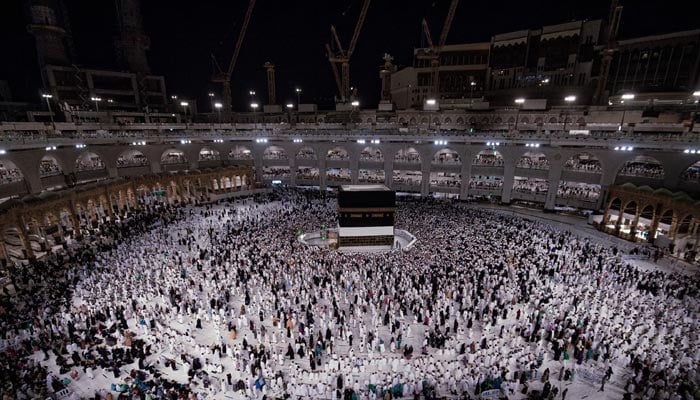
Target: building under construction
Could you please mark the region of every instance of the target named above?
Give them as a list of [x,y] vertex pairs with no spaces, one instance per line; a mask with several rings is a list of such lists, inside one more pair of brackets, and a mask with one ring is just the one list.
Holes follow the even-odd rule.
[[130,111],[157,119],[159,113],[167,112],[166,88],[164,76],[151,75],[146,53],[150,46],[150,39],[143,31],[139,0],[116,0],[119,35],[117,42],[118,61],[123,71],[95,69],[77,65],[75,53],[73,48],[69,17],[63,0],[26,0],[26,10],[28,18],[28,30],[35,38],[39,64],[45,95],[49,96],[54,106],[64,113],[66,119],[74,119],[76,115],[81,113],[89,119],[97,119],[97,115],[89,118],[89,111],[101,111],[118,110],[128,113]]

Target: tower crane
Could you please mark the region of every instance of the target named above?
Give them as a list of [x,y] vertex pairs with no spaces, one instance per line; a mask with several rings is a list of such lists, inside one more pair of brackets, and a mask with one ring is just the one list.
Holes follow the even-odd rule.
[[214,56],[212,55],[213,64],[216,71],[211,78],[212,82],[222,84],[222,92],[224,111],[230,113],[232,105],[231,84],[231,79],[243,42],[256,0],[250,0],[235,46],[233,54],[230,62],[227,71],[223,71],[220,67]]
[[439,76],[440,54],[445,43],[454,17],[459,0],[452,0],[446,17],[443,26],[438,43],[434,43],[426,20],[422,19],[422,26],[426,41],[428,45],[427,49],[416,56],[419,59],[430,60],[430,75],[431,93],[436,99],[439,98]]
[[[335,26],[331,25],[332,44],[326,44],[327,55],[331,66],[336,83],[339,95],[338,100],[343,103],[347,102],[351,99],[350,86],[350,60],[356,46],[362,26],[363,26],[371,0],[364,0],[364,2],[349,45],[346,51],[344,50],[339,39]],[[340,64],[340,73],[338,70],[338,64]]]

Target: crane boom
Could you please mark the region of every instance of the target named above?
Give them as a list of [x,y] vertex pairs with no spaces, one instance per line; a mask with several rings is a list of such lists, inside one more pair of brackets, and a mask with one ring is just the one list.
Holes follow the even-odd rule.
[[222,92],[224,111],[229,112],[231,111],[232,102],[231,89],[231,79],[243,42],[256,0],[250,0],[235,46],[234,51],[226,72],[221,69],[213,54],[212,57],[215,71],[212,77],[213,82],[222,84]]
[[[364,0],[348,49],[344,50],[334,25],[331,25],[331,29],[332,43],[334,43],[337,51],[334,52],[329,44],[326,45],[327,55],[338,87],[339,97],[340,101],[345,102],[350,100],[351,95],[350,91],[349,62],[358,40],[360,32],[366,18],[368,8],[372,0]],[[338,70],[338,64],[340,64],[340,73]]]
[[236,64],[237,60],[249,23],[256,0],[250,0],[238,38],[235,47],[227,72],[227,76],[230,78],[231,77]]
[[354,30],[353,34],[347,53],[348,59],[352,54],[353,53],[357,43],[361,29],[364,23],[371,0],[365,0],[362,7],[359,18]]
[[432,52],[434,47],[431,34],[426,20],[424,18],[422,21],[422,26],[423,30],[428,46]]
[[443,47],[445,43],[455,15],[457,6],[458,6],[459,0],[452,0],[448,13],[445,20],[438,44],[438,47],[441,48]]

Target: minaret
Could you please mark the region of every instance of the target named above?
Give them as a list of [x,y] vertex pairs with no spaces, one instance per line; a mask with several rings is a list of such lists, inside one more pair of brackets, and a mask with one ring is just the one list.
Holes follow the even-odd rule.
[[68,51],[67,40],[68,33],[65,27],[66,17],[63,12],[63,7],[58,3],[62,0],[27,0],[29,23],[26,28],[35,38],[39,65],[42,70],[47,65],[56,65],[67,66],[72,64]]
[[117,14],[120,30],[120,38],[118,41],[118,47],[122,62],[127,69],[132,72],[146,75],[150,73],[150,69],[146,55],[146,51],[150,49],[150,38],[144,34],[142,24],[142,17],[140,7],[140,0],[116,0]]
[[381,98],[379,106],[379,110],[384,111],[391,111],[393,107],[391,95],[391,75],[396,71],[396,67],[392,64],[393,58],[390,54],[385,53],[383,57],[384,63],[381,67],[380,71],[381,87]]
[[275,65],[267,61],[263,66],[266,70],[267,77],[268,105],[276,105],[275,80]]

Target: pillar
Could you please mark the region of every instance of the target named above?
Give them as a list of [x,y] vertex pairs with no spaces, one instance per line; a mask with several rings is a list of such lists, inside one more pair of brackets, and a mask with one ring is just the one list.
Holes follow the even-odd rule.
[[325,192],[327,188],[327,178],[326,163],[326,159],[323,157],[319,157],[318,163],[319,175],[319,187],[321,192]]
[[430,192],[430,184],[431,162],[430,161],[422,163],[421,168],[422,177],[421,184],[421,196],[428,196]]
[[296,166],[295,157],[289,157],[289,164],[290,170],[289,185],[292,187],[296,187]]
[[385,153],[384,166],[385,180],[385,184],[389,189],[393,189],[393,158],[386,157]]
[[471,178],[472,163],[470,162],[472,161],[471,157],[467,157],[462,160],[461,173],[461,177],[460,194],[459,196],[460,200],[466,200],[468,196],[470,178]]
[[352,154],[351,153],[350,158],[349,166],[351,174],[351,183],[354,184],[358,184],[359,168],[359,154]]
[[550,168],[548,174],[548,190],[545,203],[545,210],[554,210],[556,203],[556,197],[561,178],[563,164],[560,156],[560,160],[550,160]]
[[511,158],[513,157],[508,157],[504,159],[504,174],[503,179],[504,181],[502,190],[501,201],[503,203],[509,204],[511,201],[511,196],[514,183],[515,163],[516,161]]

